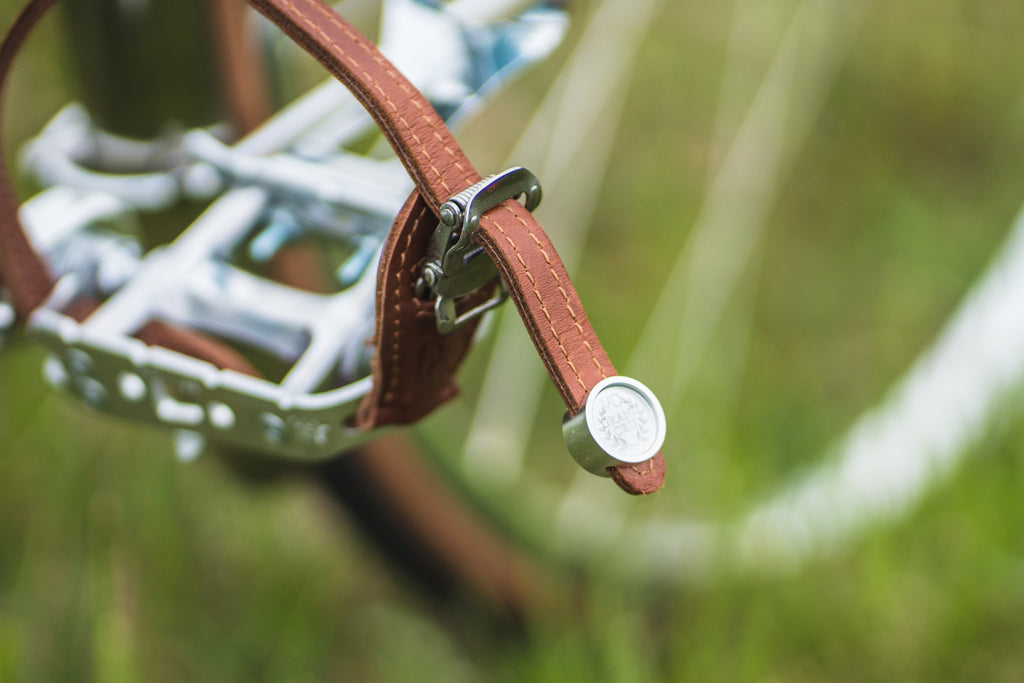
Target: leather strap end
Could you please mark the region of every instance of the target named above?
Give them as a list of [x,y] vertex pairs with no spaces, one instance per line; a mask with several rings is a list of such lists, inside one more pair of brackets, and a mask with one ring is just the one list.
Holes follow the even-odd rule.
[[625,492],[632,495],[647,495],[655,493],[661,489],[664,483],[666,467],[664,457],[660,451],[654,457],[644,462],[637,464],[620,465],[606,469],[614,482]]
[[[437,225],[437,217],[420,194],[414,191],[397,217],[382,252],[378,274],[373,367],[373,388],[360,405],[356,418],[356,427],[366,430],[385,425],[402,425],[414,423],[459,393],[455,374],[470,346],[477,325],[474,321],[447,335],[438,332],[433,303],[415,298],[415,285],[423,258]],[[466,297],[466,305],[472,307],[488,299],[492,286]]]

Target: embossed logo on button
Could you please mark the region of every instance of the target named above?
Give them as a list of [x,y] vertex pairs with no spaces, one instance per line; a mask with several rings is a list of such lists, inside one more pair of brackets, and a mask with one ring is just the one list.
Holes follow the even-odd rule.
[[657,418],[650,404],[632,389],[621,386],[611,386],[590,399],[595,402],[594,411],[597,422],[594,436],[602,449],[624,460],[633,461],[648,452],[653,445],[656,437]]
[[656,454],[664,442],[666,427],[664,413],[656,397],[645,385],[629,377],[613,376],[603,380],[593,387],[582,411],[574,415],[567,415],[563,423],[563,434],[570,451],[579,464],[592,473],[606,476],[608,467],[625,463],[633,464],[643,462]]

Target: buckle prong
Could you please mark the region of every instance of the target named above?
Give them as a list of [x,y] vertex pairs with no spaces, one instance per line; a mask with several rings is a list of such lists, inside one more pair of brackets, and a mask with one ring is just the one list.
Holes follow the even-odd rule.
[[[500,173],[488,177],[453,196],[441,206],[439,211],[440,221],[432,239],[417,287],[417,295],[423,298],[434,297],[438,331],[447,334],[501,304],[508,296],[507,287],[500,277],[495,266],[474,238],[481,216],[507,200],[525,196],[525,208],[531,211],[539,205],[542,195],[540,183],[530,171],[521,167],[514,167]],[[498,291],[487,301],[460,315],[456,313],[455,300],[474,291],[496,277],[500,280]]]

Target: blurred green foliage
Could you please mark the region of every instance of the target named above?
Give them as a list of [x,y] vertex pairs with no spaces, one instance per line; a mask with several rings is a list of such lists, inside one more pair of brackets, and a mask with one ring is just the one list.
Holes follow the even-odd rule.
[[[724,681],[1019,680],[1024,669],[1024,511],[1019,500],[1024,481],[1019,401],[1007,406],[960,472],[953,472],[911,515],[786,578],[763,581],[725,575],[705,586],[675,590],[594,580],[585,585],[585,615],[573,623],[532,624],[529,639],[512,641],[481,630],[469,618],[437,614],[433,604],[401,583],[310,486],[294,481],[249,488],[211,459],[183,467],[172,460],[167,434],[94,415],[41,387],[38,352],[19,340],[0,355],[0,681],[720,680]],[[659,506],[714,517],[743,508],[815,461],[857,414],[872,404],[931,339],[994,253],[1022,200],[1024,5],[993,0],[903,1],[871,5],[777,196],[757,265],[744,272],[740,304],[733,305],[672,420],[671,478]],[[729,33],[739,13],[757,18],[743,42],[750,98],[799,1],[663,4],[642,50],[577,285],[613,358],[628,357],[649,309],[694,221],[722,156],[714,141]],[[6,157],[69,96],[57,26],[50,20],[20,60],[6,108]],[[514,89],[492,116],[529,113],[554,65]],[[468,398],[437,417],[457,449],[481,364],[476,359],[465,374]],[[540,424],[530,446],[568,470],[555,428]],[[554,392],[547,393],[540,414],[561,415]],[[5,0],[0,14],[6,21],[17,3]]]

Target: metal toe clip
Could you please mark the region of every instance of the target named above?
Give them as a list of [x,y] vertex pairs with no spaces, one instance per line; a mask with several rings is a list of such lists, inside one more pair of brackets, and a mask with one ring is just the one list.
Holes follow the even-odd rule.
[[481,216],[505,201],[525,194],[525,208],[531,212],[540,203],[542,192],[539,180],[528,170],[521,167],[514,167],[500,173],[487,177],[452,197],[439,208],[440,221],[432,239],[417,287],[417,296],[421,298],[435,297],[435,308],[438,332],[446,334],[501,304],[508,296],[507,287],[499,278],[499,289],[491,299],[458,316],[455,307],[455,299],[472,292],[498,276],[497,269],[474,238]]

